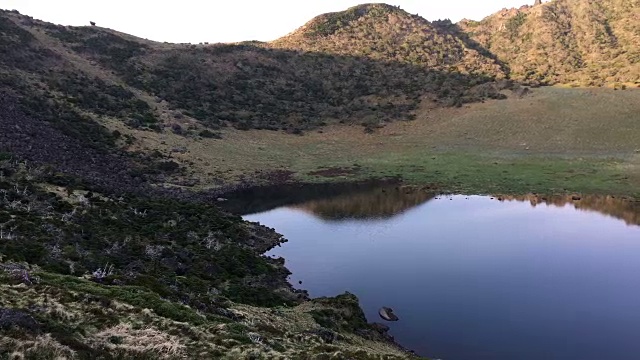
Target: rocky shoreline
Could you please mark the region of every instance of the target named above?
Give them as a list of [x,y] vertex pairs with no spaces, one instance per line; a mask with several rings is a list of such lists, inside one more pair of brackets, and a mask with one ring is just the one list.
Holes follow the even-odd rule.
[[[295,301],[301,304],[307,303],[311,304],[320,303],[329,304],[340,313],[350,315],[339,319],[355,325],[353,329],[356,334],[364,338],[375,341],[382,341],[387,343],[410,356],[416,356],[413,351],[404,347],[389,333],[390,329],[387,325],[377,322],[368,323],[367,319],[356,295],[347,292],[343,294],[332,297],[310,298],[308,292],[303,289],[295,289],[291,283],[286,279],[291,273],[286,267],[284,258],[268,258],[271,263],[281,268],[280,274],[286,276],[272,283],[276,287],[284,282],[286,286],[279,289],[291,291]],[[326,191],[330,190],[335,193],[342,193],[351,189],[373,188],[383,185],[395,185],[396,181],[372,181],[367,182],[334,184],[308,184],[296,183],[284,185],[273,185],[257,187],[249,187],[231,192],[224,193],[225,200],[222,205],[224,209],[229,209],[227,202],[231,202],[236,210],[238,205],[234,204],[234,200],[246,198],[257,192],[272,199],[279,194],[290,193],[291,190],[307,190],[305,194],[311,192],[321,196],[326,196]],[[248,222],[258,236],[252,246],[259,252],[263,254],[289,241],[276,231],[278,230],[257,223]],[[282,201],[291,201],[290,198],[285,197]],[[271,201],[269,206],[274,206]]]
[[[414,352],[404,347],[395,341],[394,337],[389,334],[390,328],[383,324],[374,322],[368,323],[363,311],[359,304],[358,298],[353,294],[348,293],[329,298],[325,297],[316,299],[310,298],[307,290],[294,288],[287,278],[291,273],[286,267],[284,258],[270,258],[266,257],[272,265],[276,266],[280,269],[278,277],[271,279],[262,279],[261,285],[269,285],[269,287],[290,295],[292,300],[300,304],[306,302],[312,304],[316,302],[325,303],[329,303],[340,312],[351,315],[342,319],[358,325],[354,327],[356,334],[365,338],[376,341],[382,341],[386,342],[409,355],[414,355]],[[253,234],[251,246],[258,252],[263,254],[278,246],[285,244],[288,240],[278,233],[276,229],[267,227],[258,223],[246,222],[252,229]]]

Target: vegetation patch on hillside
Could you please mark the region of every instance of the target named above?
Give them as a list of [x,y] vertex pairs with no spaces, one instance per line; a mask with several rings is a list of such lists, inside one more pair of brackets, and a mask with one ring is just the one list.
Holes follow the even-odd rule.
[[399,8],[383,4],[366,4],[350,8],[344,11],[326,14],[318,17],[306,25],[306,31],[304,35],[308,37],[328,36],[333,34],[342,28],[357,20],[363,16],[368,15],[368,16],[381,18],[393,12],[400,12]]
[[570,84],[581,87],[606,86],[622,86],[635,87],[640,86],[640,49],[637,42],[637,35],[640,28],[640,22],[635,15],[640,4],[639,0],[611,0],[593,1],[571,0],[553,0],[537,6],[524,6],[518,9],[505,9],[478,22],[464,21],[459,24],[459,33],[468,34],[471,39],[487,49],[509,67],[509,75],[512,79],[534,84]]
[[[228,303],[215,314],[203,312],[180,303],[167,300],[146,288],[104,284],[77,277],[46,272],[37,267],[4,260],[0,254],[0,330],[4,334],[0,340],[0,356],[5,357],[84,359],[90,357],[157,359],[193,358],[199,356],[224,359],[276,358],[299,359],[318,359],[331,357],[367,359],[411,359],[411,354],[389,342],[385,335],[366,323],[361,312],[346,313],[359,303],[356,298],[348,294],[336,298],[310,302],[296,307],[281,306],[270,309]],[[324,327],[314,320],[316,313],[335,313],[341,311],[341,319],[350,326],[338,332]]]

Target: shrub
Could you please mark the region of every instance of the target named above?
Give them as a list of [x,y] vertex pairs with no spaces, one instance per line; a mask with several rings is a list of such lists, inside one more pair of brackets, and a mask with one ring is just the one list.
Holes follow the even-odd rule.
[[205,129],[199,133],[199,137],[200,136],[204,138],[211,138],[220,139],[222,138],[219,133],[216,133],[211,131],[207,129]]
[[173,161],[161,161],[163,162],[159,162],[157,166],[158,170],[165,172],[171,173],[175,172],[180,168],[179,164]]

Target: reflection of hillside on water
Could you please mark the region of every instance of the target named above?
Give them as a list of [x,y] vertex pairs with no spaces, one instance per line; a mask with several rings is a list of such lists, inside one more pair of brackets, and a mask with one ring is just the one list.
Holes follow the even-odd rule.
[[530,202],[533,208],[539,205],[555,206],[560,207],[568,205],[580,210],[597,212],[623,220],[629,225],[640,225],[640,202],[636,202],[613,196],[591,195],[584,195],[576,197],[570,195],[564,196],[548,196],[534,195],[533,194],[522,196],[501,196],[502,201],[513,201]]
[[[402,187],[388,186],[361,191],[346,193],[326,198],[311,200],[288,207],[301,210],[325,220],[372,219],[382,219],[392,217],[424,203],[437,196],[432,191],[413,187]],[[546,196],[529,194],[517,196],[502,196],[497,199],[504,201],[511,201],[528,202],[534,207],[541,205],[563,207],[568,205],[580,210],[598,212],[624,221],[628,224],[640,225],[640,203],[612,196],[592,195],[584,195],[577,197],[573,195],[562,195]]]
[[327,220],[370,219],[382,219],[392,217],[424,203],[430,200],[436,196],[432,191],[422,189],[409,187],[394,187],[390,186],[368,190],[370,191],[348,193],[328,198],[314,200],[291,206],[289,207],[310,213],[322,219]]
[[[263,212],[282,207],[287,207],[304,211],[325,220],[374,219],[383,219],[392,217],[427,202],[438,196],[437,189],[429,187],[403,186],[391,181],[386,183],[382,182],[308,184],[304,185],[297,184],[252,188],[242,190],[230,195],[229,201],[219,203],[228,211],[239,214],[249,214]],[[592,195],[545,195],[530,194],[526,195],[502,195],[496,199],[503,201],[529,202],[533,208],[539,205],[563,207],[569,205],[579,210],[598,212],[624,221],[628,224],[640,225],[640,202],[614,196]]]

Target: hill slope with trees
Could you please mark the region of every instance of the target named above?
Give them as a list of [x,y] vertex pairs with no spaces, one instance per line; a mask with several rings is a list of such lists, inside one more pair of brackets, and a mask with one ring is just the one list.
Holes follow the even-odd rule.
[[480,44],[508,66],[510,79],[547,84],[573,84],[581,86],[597,86],[617,84],[640,84],[640,0],[555,0],[534,6],[525,6],[518,9],[505,9],[480,21],[471,21],[465,20],[454,26],[459,32]]
[[[295,133],[332,123],[352,123],[379,124],[387,121],[412,119],[414,110],[425,100],[436,106],[449,106],[505,96],[498,92],[504,87],[484,85],[505,76],[499,66],[449,34],[440,33],[425,20],[388,6],[371,5],[355,9],[366,14],[360,20],[370,26],[381,16],[388,16],[387,26],[369,29],[367,33],[354,32],[352,38],[356,47],[362,51],[364,43],[373,43],[375,56],[358,51],[331,49],[316,46],[316,52],[303,47],[285,46],[284,42],[201,45],[154,43],[98,27],[67,27],[50,24],[11,12],[2,12],[0,19],[8,53],[3,55],[1,71],[5,80],[35,87],[35,91],[25,90],[100,116],[116,117],[135,127],[146,127],[157,130],[163,126],[171,127],[164,119],[186,116],[211,131],[228,126],[244,129],[286,130]],[[394,26],[406,26],[409,30],[402,40],[388,42]],[[402,43],[405,50],[392,55],[391,49]],[[344,34],[355,30],[347,26],[340,26],[338,33]],[[348,16],[355,10],[347,10],[342,16]]]
[[403,63],[449,72],[455,72],[463,74],[470,74],[493,78],[504,78],[505,74],[500,65],[493,59],[472,48],[459,37],[436,26],[418,15],[412,15],[397,7],[384,4],[365,4],[350,8],[343,12],[324,14],[313,19],[299,29],[284,37],[270,43],[271,47],[354,56],[361,56],[381,61]]

